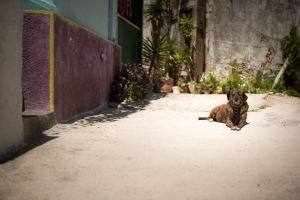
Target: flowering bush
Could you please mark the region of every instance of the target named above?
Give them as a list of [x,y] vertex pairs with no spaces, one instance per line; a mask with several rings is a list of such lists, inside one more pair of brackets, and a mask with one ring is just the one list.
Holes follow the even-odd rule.
[[196,88],[203,90],[210,90],[212,92],[218,85],[218,83],[215,75],[211,70],[208,75],[206,75],[203,73],[201,77],[200,82],[199,84],[196,84]]
[[151,92],[154,85],[149,75],[147,75],[147,70],[145,69],[140,65],[132,64],[134,65],[126,64],[125,64],[120,71],[119,71],[117,75],[117,79],[112,83],[111,92],[111,100],[120,102],[124,100],[124,99],[129,100],[133,100],[138,101],[144,98]]

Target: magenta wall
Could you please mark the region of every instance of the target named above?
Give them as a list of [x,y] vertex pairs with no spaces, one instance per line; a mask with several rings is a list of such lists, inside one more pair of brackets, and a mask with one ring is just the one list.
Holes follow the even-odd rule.
[[[118,46],[60,17],[55,15],[54,32],[54,67],[54,105],[57,121],[60,122],[71,118],[77,115],[91,110],[103,105],[109,100],[110,92],[110,85],[120,66],[121,48]],[[103,52],[106,56],[107,60],[100,59]]]
[[48,14],[32,13],[23,13],[23,58],[22,81],[22,87],[24,98],[25,110],[40,111],[49,111],[49,70],[50,66],[49,55],[49,35],[50,16]]

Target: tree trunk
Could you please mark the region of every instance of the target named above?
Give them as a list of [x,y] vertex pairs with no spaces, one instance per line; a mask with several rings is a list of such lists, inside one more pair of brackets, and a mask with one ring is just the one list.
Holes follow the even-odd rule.
[[284,63],[282,68],[280,70],[276,77],[272,86],[272,90],[274,88],[283,74],[286,68],[287,68],[288,62],[288,58],[287,58]]

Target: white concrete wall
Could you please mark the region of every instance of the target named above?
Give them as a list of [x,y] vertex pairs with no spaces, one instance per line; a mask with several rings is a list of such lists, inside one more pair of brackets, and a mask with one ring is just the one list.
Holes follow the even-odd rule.
[[23,134],[22,111],[22,98],[21,83],[22,61],[22,36],[23,14],[23,0],[1,0],[0,3],[0,72],[0,156],[12,150],[23,141],[24,137]]

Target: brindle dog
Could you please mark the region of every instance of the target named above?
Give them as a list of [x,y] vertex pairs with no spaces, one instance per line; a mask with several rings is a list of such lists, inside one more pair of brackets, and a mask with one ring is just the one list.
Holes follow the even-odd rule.
[[197,118],[200,120],[204,120],[206,119],[211,122],[214,121],[225,123],[232,130],[237,130],[239,131],[245,124],[247,117],[247,113],[249,106],[247,102],[246,101],[248,98],[246,94],[242,92],[238,89],[233,89],[228,92],[227,95],[228,102],[225,104],[220,105],[212,109],[208,117],[201,117]]

